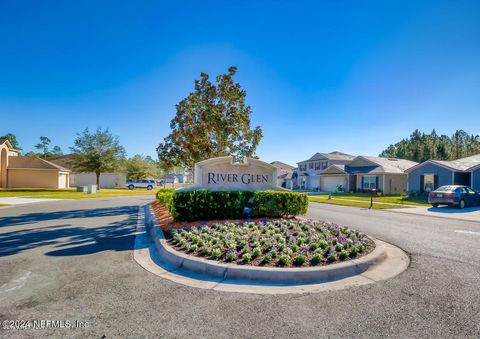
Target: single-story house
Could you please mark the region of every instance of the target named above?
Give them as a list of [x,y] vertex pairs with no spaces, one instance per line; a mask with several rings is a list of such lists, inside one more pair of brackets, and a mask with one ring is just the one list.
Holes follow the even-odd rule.
[[345,165],[333,164],[321,172],[320,177],[320,190],[327,192],[346,191],[344,192],[357,191],[368,191],[372,189],[376,189],[382,192],[386,195],[399,194],[407,190],[407,177],[406,170],[418,164],[412,161],[401,159],[366,156],[357,156],[352,161]]
[[18,151],[14,149],[8,140],[0,139],[0,188],[68,188],[68,184],[71,171],[68,169],[41,158],[28,157],[19,155]]
[[320,176],[322,171],[333,165],[344,165],[349,163],[355,156],[337,151],[336,151],[328,153],[316,153],[308,159],[297,163],[298,167],[296,178],[298,179],[294,188],[313,190],[320,190]]
[[[294,168],[294,166],[289,165],[285,163],[279,161],[275,161],[270,163],[272,165],[276,167],[277,169],[277,185],[281,187],[292,189],[292,181],[291,181]],[[289,185],[286,184],[288,183]]]
[[480,190],[480,154],[451,161],[428,160],[413,167],[407,170],[408,176],[408,192],[428,192],[434,190],[443,185],[465,185],[470,186],[476,190]]
[[[78,172],[74,169],[72,164],[73,154],[64,155],[48,160],[53,163],[61,166],[65,168],[69,168],[72,172],[70,176],[69,183],[69,187],[84,186],[92,185],[96,184],[96,174],[92,172]],[[101,173],[99,180],[100,188],[105,188],[124,187],[126,184],[126,173],[122,172],[116,173],[104,172],[106,173]]]

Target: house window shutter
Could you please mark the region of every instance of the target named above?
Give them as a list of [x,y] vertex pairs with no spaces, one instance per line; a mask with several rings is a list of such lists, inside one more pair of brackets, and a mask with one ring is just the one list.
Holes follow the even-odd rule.
[[362,175],[361,180],[361,188],[363,191],[364,187],[364,178]]
[[434,176],[434,190],[438,188],[438,176],[436,173]]
[[375,178],[375,189],[378,189],[379,187],[379,178],[377,175]]
[[424,175],[421,175],[420,178],[420,192],[422,192],[423,194],[424,190]]

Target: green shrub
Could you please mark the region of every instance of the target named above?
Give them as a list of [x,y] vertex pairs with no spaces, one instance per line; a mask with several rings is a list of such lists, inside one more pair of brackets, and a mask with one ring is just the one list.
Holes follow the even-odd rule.
[[174,193],[174,189],[172,188],[162,188],[157,191],[157,198],[161,204],[162,203],[169,211],[171,209],[171,205]]
[[201,190],[179,191],[176,192],[171,189],[160,189],[157,195],[158,200],[170,211],[174,220],[179,221],[208,220],[214,219],[245,218],[245,207],[250,210],[249,215],[252,217],[287,217],[306,214],[308,206],[308,200],[307,195],[300,193],[281,191],[217,191]]

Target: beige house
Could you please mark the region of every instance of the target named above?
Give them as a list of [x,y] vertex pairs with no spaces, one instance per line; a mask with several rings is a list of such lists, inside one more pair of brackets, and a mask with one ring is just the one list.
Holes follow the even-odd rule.
[[341,191],[348,192],[352,191],[359,192],[366,192],[375,189],[387,195],[401,194],[407,190],[407,169],[408,169],[418,164],[409,160],[368,156],[356,156],[350,163],[343,165],[332,165],[321,172],[320,179],[320,190],[326,192],[332,192]]
[[0,139],[0,188],[68,188],[70,170],[43,159],[23,156],[20,156],[18,151],[14,149],[8,140]]

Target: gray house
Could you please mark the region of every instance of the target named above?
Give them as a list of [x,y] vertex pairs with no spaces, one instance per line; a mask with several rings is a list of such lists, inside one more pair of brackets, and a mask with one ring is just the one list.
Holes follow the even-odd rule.
[[320,190],[320,175],[323,170],[333,165],[344,165],[349,163],[354,157],[354,156],[340,152],[336,151],[328,153],[317,153],[308,159],[297,163],[298,167],[296,173],[294,172],[293,176],[296,177],[296,188],[312,190]]
[[480,190],[480,154],[452,161],[428,160],[407,170],[408,176],[408,191],[413,192],[428,192],[444,185],[465,185],[470,186],[477,190]]

